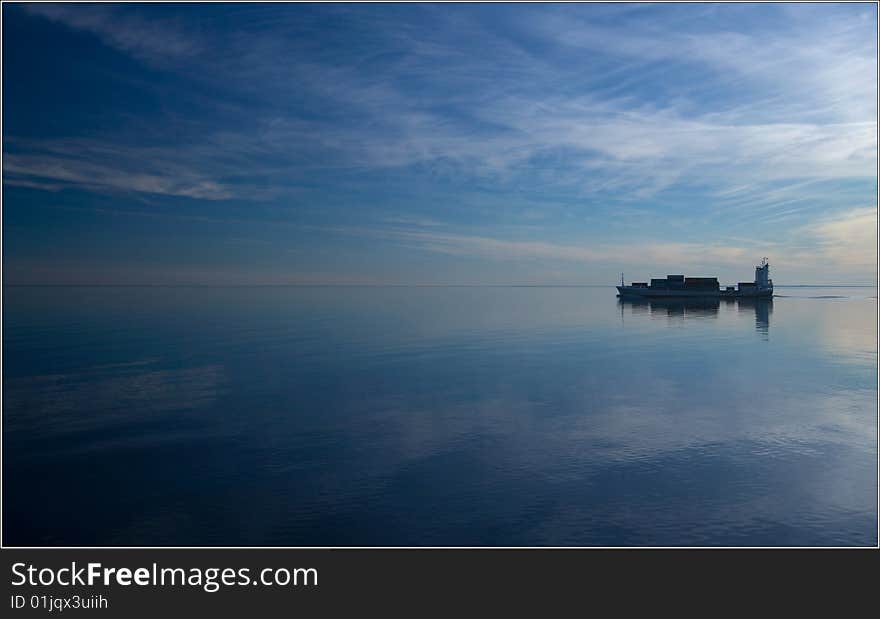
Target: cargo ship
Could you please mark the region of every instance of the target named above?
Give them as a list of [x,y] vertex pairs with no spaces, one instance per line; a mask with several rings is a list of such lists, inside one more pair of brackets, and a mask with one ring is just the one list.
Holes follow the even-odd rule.
[[648,282],[633,282],[629,285],[624,284],[623,275],[621,275],[621,285],[617,287],[620,297],[674,298],[685,297],[710,298],[771,298],[773,294],[773,283],[769,276],[769,262],[766,257],[755,269],[755,278],[753,282],[740,282],[736,285],[727,285],[722,288],[716,277],[686,277],[682,275],[670,275],[662,279],[652,279]]

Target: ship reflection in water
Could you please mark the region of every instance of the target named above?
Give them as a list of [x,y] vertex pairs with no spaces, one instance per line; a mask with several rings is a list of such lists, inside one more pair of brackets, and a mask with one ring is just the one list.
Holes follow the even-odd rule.
[[755,319],[755,329],[766,339],[769,335],[769,323],[773,308],[773,299],[742,298],[734,299],[702,298],[679,299],[671,298],[618,297],[618,303],[622,317],[626,308],[631,316],[664,317],[676,319],[718,318],[720,312],[736,312],[741,315],[753,311]]
[[731,301],[725,302],[730,305],[736,304],[739,313],[744,313],[753,310],[755,319],[755,327],[757,331],[764,335],[765,339],[769,336],[769,326],[770,316],[773,310],[773,303],[772,298],[768,299],[738,299],[735,303]]

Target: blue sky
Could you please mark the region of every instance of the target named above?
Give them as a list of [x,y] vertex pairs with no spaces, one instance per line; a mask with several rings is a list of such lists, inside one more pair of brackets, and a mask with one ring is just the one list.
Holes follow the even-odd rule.
[[622,270],[630,280],[681,272],[736,281],[752,278],[754,264],[768,255],[776,283],[872,283],[876,276],[877,174],[877,5],[867,4],[624,4],[204,5],[3,5],[3,205],[4,279],[11,283],[614,283]]

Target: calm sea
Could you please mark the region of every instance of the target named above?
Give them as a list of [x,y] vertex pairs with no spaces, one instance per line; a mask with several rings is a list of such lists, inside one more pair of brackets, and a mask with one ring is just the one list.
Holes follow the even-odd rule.
[[5,545],[44,545],[538,546],[549,545],[871,545],[877,544],[877,291],[873,288],[778,288],[773,302],[621,303],[611,287],[269,287],[263,288],[7,287],[4,295],[3,384]]

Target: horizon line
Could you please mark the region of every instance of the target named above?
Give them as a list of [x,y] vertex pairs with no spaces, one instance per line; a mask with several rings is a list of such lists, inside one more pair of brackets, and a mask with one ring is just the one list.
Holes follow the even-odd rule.
[[[558,284],[540,283],[513,283],[501,284],[479,283],[446,283],[442,284],[420,283],[333,283],[329,282],[309,283],[255,283],[247,284],[225,283],[11,283],[3,282],[3,287],[15,288],[20,287],[101,287],[114,288],[118,287],[157,288],[224,288],[315,287],[373,287],[378,288],[397,287],[430,288],[475,287],[500,287],[504,288],[521,287],[560,288],[585,288],[590,287],[613,288],[618,284],[600,284],[562,283]],[[862,284],[836,283],[832,284],[801,283],[797,284],[774,285],[775,288],[822,287],[851,287],[878,288],[877,283]]]

